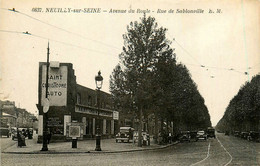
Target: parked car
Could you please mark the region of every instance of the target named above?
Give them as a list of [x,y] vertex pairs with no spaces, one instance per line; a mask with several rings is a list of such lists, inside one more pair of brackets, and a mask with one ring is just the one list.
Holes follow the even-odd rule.
[[197,132],[196,141],[200,140],[201,139],[207,140],[207,133],[206,135],[205,131],[201,131],[203,130]]
[[118,141],[125,142],[130,142],[130,140],[133,140],[133,136],[134,128],[128,127],[120,127],[120,131],[116,136],[116,142],[120,142]]
[[197,132],[198,131],[191,131],[190,134],[190,136],[192,140],[196,140]]
[[208,137],[212,138],[216,138],[215,131],[215,129],[213,128],[208,128],[207,131],[207,137],[210,138]]
[[249,132],[241,132],[240,138],[241,137],[243,139],[247,139],[249,135]]
[[10,134],[9,128],[1,127],[0,130],[0,134],[1,138],[3,136],[5,136],[9,138]]
[[[17,128],[16,127],[12,127],[11,130],[11,136],[12,140],[17,139]],[[25,128],[18,128],[18,129],[22,134],[24,130],[25,133],[25,129]],[[27,134],[23,134],[25,135]]]
[[191,136],[189,131],[182,131],[180,134],[179,141],[182,142],[187,142],[185,141],[190,142]]
[[229,131],[225,131],[225,135],[229,136]]
[[240,137],[240,131],[234,131],[234,136],[236,137]]
[[15,128],[11,128],[11,136],[12,140],[17,139],[17,128],[13,127]]
[[247,139],[248,141],[252,141],[259,142],[260,140],[260,136],[259,132],[251,131],[250,131],[248,136]]

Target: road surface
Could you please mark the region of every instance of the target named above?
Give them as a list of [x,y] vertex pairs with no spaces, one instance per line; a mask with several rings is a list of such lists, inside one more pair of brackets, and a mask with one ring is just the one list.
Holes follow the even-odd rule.
[[[156,166],[160,165],[187,166],[227,166],[225,165],[233,166],[237,165],[246,166],[255,166],[260,165],[260,143],[250,142],[231,136],[226,136],[223,134],[217,134],[217,139],[211,138],[206,141],[202,140],[195,142],[194,141],[190,142],[180,143],[165,149],[149,151],[118,153],[111,153],[107,154],[101,153],[71,154],[9,154],[1,153],[1,165],[4,166],[15,165],[19,166],[36,165],[49,166],[53,165],[57,166],[62,165],[93,165],[130,166],[134,165],[143,166],[153,165]],[[11,138],[9,141],[12,142]]]

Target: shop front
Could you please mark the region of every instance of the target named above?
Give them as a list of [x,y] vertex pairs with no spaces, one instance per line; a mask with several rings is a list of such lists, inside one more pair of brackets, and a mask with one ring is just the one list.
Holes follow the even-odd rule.
[[99,126],[103,138],[110,138],[115,135],[114,131],[115,127],[114,125],[115,117],[113,117],[113,112],[112,110],[104,109],[98,109],[94,107],[89,106],[81,105],[76,104],[75,109],[75,113],[73,119],[77,120],[78,122],[82,122],[84,127],[83,128],[83,137],[86,138],[94,138],[97,133],[96,128],[97,130],[97,126]]

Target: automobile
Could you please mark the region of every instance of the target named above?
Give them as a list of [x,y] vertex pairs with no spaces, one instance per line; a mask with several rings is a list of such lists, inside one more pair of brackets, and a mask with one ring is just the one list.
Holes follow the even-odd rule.
[[260,141],[260,137],[259,132],[251,131],[250,131],[248,136],[247,139],[248,141],[252,141],[259,142]]
[[207,137],[210,138],[208,137],[212,138],[216,138],[215,131],[215,129],[210,127],[207,129]]
[[192,140],[196,140],[197,132],[198,131],[190,131],[190,135]]
[[179,140],[181,142],[187,142],[185,141],[190,142],[191,136],[189,131],[183,131],[180,133]]
[[[16,127],[12,127],[11,130],[11,136],[12,140],[17,139],[17,128]],[[22,132],[24,130],[25,132],[25,128],[18,128],[19,132]]]
[[229,136],[229,131],[225,131],[225,135]]
[[5,137],[9,138],[10,134],[9,128],[1,127],[0,129],[0,133],[1,137],[3,136],[7,136]]
[[240,137],[240,131],[234,131],[234,136],[236,137]]
[[206,135],[205,131],[202,130],[197,132],[196,141],[200,140],[201,139],[207,140],[207,133]]
[[247,139],[249,135],[249,132],[241,132],[240,138],[241,137],[243,139]]
[[17,139],[17,128],[13,127],[11,129],[11,136],[12,140]]
[[133,140],[133,136],[134,128],[128,127],[120,127],[120,131],[119,132],[116,136],[116,142],[120,142],[118,141],[125,142],[130,142],[130,140]]

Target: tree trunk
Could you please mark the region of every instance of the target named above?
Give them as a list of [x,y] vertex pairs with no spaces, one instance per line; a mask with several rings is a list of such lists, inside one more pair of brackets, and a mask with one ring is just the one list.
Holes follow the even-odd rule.
[[163,124],[164,126],[163,121],[163,117],[161,117],[161,124],[160,129],[161,127],[161,133],[163,133]]
[[154,137],[156,145],[158,143],[158,139],[157,141],[158,137],[158,115],[156,110],[155,115],[155,137]]
[[142,113],[143,115],[142,110],[143,112],[142,108],[143,109],[141,105],[140,112],[139,117],[140,115],[139,120],[138,135],[138,147],[142,147],[142,115],[143,117]]

